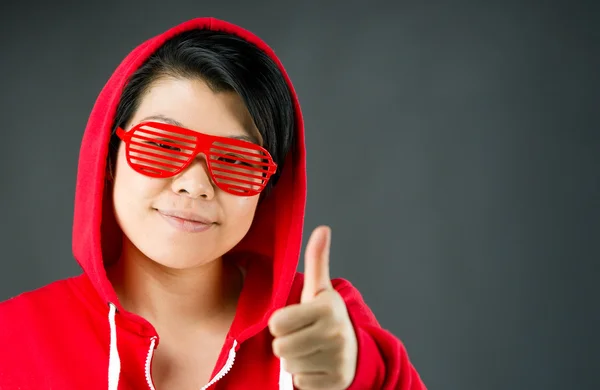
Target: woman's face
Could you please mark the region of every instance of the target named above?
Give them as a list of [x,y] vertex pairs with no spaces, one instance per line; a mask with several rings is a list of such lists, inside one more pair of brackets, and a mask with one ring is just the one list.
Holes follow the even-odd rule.
[[[127,162],[125,154],[125,144],[121,142],[117,157],[113,193],[115,217],[125,235],[125,245],[131,244],[151,260],[169,268],[184,269],[202,265],[217,259],[236,245],[247,233],[254,217],[259,195],[247,197],[234,195],[218,188],[212,181],[207,168],[205,157],[202,153],[181,173],[171,178],[153,178],[134,171]],[[198,79],[162,78],[155,82],[142,98],[138,109],[125,130],[127,131],[140,122],[151,121],[170,123],[206,134],[229,137],[245,136],[262,143],[261,137],[241,98],[233,92],[214,93],[204,81]],[[185,220],[204,220],[204,224]]]

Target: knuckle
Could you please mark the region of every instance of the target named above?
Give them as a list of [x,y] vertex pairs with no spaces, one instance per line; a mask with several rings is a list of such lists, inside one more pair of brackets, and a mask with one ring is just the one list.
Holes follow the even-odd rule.
[[337,350],[335,354],[335,357],[337,361],[341,364],[345,364],[347,359],[348,353],[347,355],[346,350],[343,345],[342,347]]
[[324,309],[325,313],[329,316],[334,316],[335,312],[335,302],[332,300],[330,299],[326,301],[324,305]]
[[331,374],[332,383],[333,383],[335,387],[342,387],[345,385],[346,379],[342,372],[340,371],[336,371]]
[[271,332],[272,332],[276,333],[279,329],[279,317],[276,312],[269,320],[268,322],[268,326]]
[[345,356],[342,350],[338,349],[332,353],[331,358],[332,363],[339,369],[341,369],[345,364],[345,360],[346,362]]
[[277,338],[275,339],[274,339],[272,344],[273,348],[273,351],[275,355],[280,356],[284,353],[284,348],[282,340]]
[[338,343],[336,344],[344,345],[345,343],[345,337],[344,333],[340,330],[339,330],[334,334],[333,338],[334,342]]
[[327,338],[330,343],[334,345],[342,345],[345,343],[345,339],[344,335],[342,331],[339,327],[332,327],[329,332]]
[[318,304],[317,308],[318,312],[323,316],[333,316],[334,312],[334,305],[331,299],[324,299]]
[[295,386],[296,387],[300,389],[306,389],[307,382],[305,376],[301,374],[298,374],[293,376],[293,382]]

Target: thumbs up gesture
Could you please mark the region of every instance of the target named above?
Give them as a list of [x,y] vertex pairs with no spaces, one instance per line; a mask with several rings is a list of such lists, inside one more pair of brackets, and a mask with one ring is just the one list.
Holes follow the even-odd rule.
[[322,225],[314,230],[307,245],[305,253],[305,277],[300,303],[282,308],[274,313],[269,321],[269,329],[274,338],[273,351],[282,361],[285,370],[292,374],[295,387],[302,390],[326,389],[331,390],[347,388],[354,379],[357,360],[357,340],[344,300],[333,288],[329,273],[329,253],[331,238],[331,229]]

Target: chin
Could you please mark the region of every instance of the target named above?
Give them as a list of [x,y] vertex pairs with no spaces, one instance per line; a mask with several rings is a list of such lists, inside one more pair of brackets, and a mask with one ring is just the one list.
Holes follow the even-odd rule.
[[206,259],[200,258],[197,256],[193,258],[187,257],[178,257],[171,255],[156,256],[152,257],[151,256],[147,256],[150,260],[159,265],[165,268],[176,270],[183,270],[196,268],[210,263],[216,259],[212,259],[214,258]]
[[132,243],[140,254],[155,263],[166,268],[181,270],[198,267],[211,262],[216,258],[214,245],[204,240],[195,240],[191,243],[189,238],[181,237],[181,235],[153,234],[142,237]]

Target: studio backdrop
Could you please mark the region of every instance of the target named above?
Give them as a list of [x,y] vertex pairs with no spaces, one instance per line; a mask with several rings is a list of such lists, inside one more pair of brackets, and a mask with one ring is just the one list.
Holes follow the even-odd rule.
[[267,41],[283,61],[297,89],[306,121],[308,192],[304,245],[315,225],[326,224],[332,226],[331,276],[347,278],[359,289],[383,326],[402,339],[416,368],[430,389],[467,390],[600,389],[598,350],[600,253],[600,92],[600,6],[595,1],[546,2],[286,1],[188,1],[152,2],[137,0],[90,2],[3,2],[0,8],[0,103],[2,138],[0,301],[81,271],[70,253],[73,203],[79,145],[93,102],[117,64],[138,43],[180,22],[198,16],[214,16],[244,26]]

